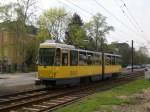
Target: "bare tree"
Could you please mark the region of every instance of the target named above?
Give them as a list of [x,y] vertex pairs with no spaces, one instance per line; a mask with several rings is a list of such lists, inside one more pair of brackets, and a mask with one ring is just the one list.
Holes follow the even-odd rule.
[[35,0],[17,0],[16,2],[5,4],[0,6],[0,21],[4,23],[1,23],[2,27],[5,27],[5,29],[13,34],[17,39],[15,43],[15,48],[18,53],[15,55],[19,54],[22,55],[23,59],[22,59],[24,63],[26,61],[26,57],[27,45],[26,40],[27,40],[26,36],[27,38],[31,32],[30,30],[33,30],[28,27],[28,26],[32,26],[33,19],[32,19],[35,15],[36,5],[37,1]]
[[[38,24],[39,22],[39,26],[41,31],[45,31],[46,29],[47,33],[48,31],[49,37],[46,38],[52,39],[50,38],[57,40],[55,41],[59,41],[63,40],[63,36],[65,33],[65,31],[67,27],[68,22],[68,18],[69,18],[67,13],[64,8],[54,8],[46,10],[42,15],[41,14]],[[44,37],[43,38],[44,40]]]
[[96,46],[97,51],[98,49],[99,44],[98,46],[98,44],[102,43],[101,41],[105,42],[103,41],[105,41],[105,37],[109,32],[114,30],[115,29],[111,26],[109,26],[106,22],[106,17],[103,16],[99,13],[94,16],[93,17],[91,21],[85,24],[85,28],[87,32],[88,36],[88,37],[92,38],[95,42]]

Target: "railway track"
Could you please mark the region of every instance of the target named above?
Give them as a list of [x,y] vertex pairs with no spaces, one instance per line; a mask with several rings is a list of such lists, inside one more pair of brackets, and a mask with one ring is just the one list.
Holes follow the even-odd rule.
[[[134,73],[132,76],[131,74],[125,75],[120,76],[122,77],[111,79],[109,79],[105,81],[102,81],[98,83],[93,83],[90,85],[85,86],[77,87],[74,89],[69,89],[65,88],[62,90],[54,90],[42,89],[40,90],[21,93],[19,95],[19,93],[11,95],[3,96],[5,97],[0,97],[0,112],[37,112],[52,111],[62,106],[64,106],[74,102],[82,98],[92,94],[98,92],[102,91],[107,90],[120,85],[125,84],[140,77],[143,77],[142,72],[137,72],[139,73]],[[106,84],[107,82],[107,86]]]

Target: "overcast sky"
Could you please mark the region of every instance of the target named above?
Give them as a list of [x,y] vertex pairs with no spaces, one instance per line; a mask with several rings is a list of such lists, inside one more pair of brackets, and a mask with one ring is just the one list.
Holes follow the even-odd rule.
[[[92,16],[91,14],[87,13],[88,12],[92,13],[93,15],[99,12],[100,13],[107,17],[107,22],[115,28],[115,32],[110,33],[107,37],[108,42],[116,41],[123,42],[129,41],[129,42],[133,39],[135,42],[135,46],[138,47],[146,45],[149,49],[150,47],[149,42],[146,40],[149,40],[150,41],[149,35],[150,25],[150,0],[97,0],[101,5],[109,11],[109,13],[101,7],[94,1],[96,0],[39,0],[38,6],[40,7],[39,10],[39,15],[43,10],[54,7],[63,7],[69,12],[75,13],[73,12],[75,12],[79,14],[83,20],[85,22],[90,20]],[[4,3],[12,1],[15,1],[13,0],[0,0],[0,1]],[[122,1],[124,1],[127,6],[128,10],[124,7]],[[79,7],[74,6],[72,3],[76,4]],[[121,10],[122,8],[125,12],[124,14]],[[133,18],[130,16],[132,13]],[[85,10],[87,11],[82,11]]]

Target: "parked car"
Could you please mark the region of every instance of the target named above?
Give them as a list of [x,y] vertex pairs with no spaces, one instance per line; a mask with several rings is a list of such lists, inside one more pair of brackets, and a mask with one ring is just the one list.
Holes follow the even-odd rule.
[[139,65],[134,65],[133,68],[136,69],[140,69],[142,67]]
[[126,68],[127,70],[132,69],[132,66],[130,65],[129,64]]
[[146,64],[146,66],[145,64],[146,68],[150,68],[150,64]]
[[[133,69],[140,69],[143,68],[139,65],[133,65]],[[127,70],[132,69],[132,66],[130,65],[129,64],[126,68]]]

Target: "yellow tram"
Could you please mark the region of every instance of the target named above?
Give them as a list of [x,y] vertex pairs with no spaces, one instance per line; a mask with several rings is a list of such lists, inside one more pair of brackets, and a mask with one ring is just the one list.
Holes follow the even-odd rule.
[[[91,81],[98,80],[100,80],[102,76],[102,53],[98,52],[95,52],[87,50],[76,49],[74,46],[70,45],[63,44],[46,41],[46,42],[40,44],[38,60],[38,77],[41,82],[46,85],[52,85],[67,84],[72,85],[80,83],[83,80],[87,79]],[[121,60],[121,56],[119,55],[104,53],[104,69],[105,75],[103,76],[108,77],[114,75],[112,74],[117,74],[121,72],[121,68],[122,69],[120,64]]]

